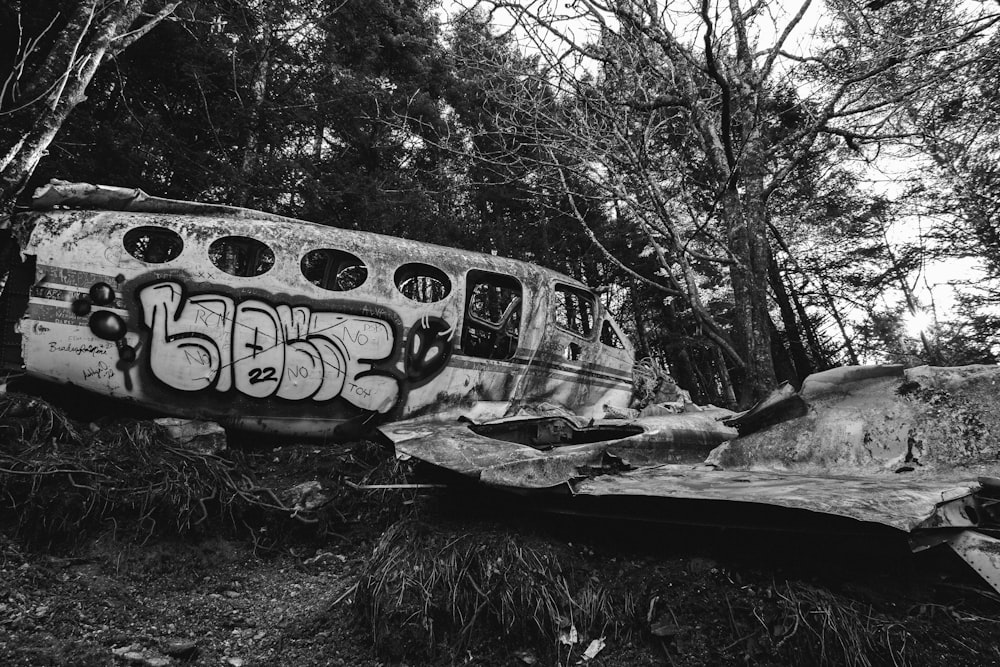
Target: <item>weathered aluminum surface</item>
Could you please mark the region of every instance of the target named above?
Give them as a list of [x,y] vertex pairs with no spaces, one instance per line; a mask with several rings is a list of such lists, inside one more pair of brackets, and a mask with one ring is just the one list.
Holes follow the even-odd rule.
[[211,215],[233,218],[240,217],[257,220],[266,219],[270,220],[295,221],[291,218],[245,208],[223,205],[170,199],[152,196],[140,189],[84,183],[75,183],[54,179],[33,193],[32,207],[38,210],[48,210],[58,207],[68,207],[153,213]]
[[[506,405],[508,415],[523,405],[548,401],[586,415],[601,416],[605,405],[624,408],[631,391],[632,349],[624,339],[622,350],[601,343],[598,335],[607,316],[599,306],[591,336],[580,336],[555,325],[554,286],[587,289],[575,280],[532,264],[357,231],[335,229],[239,209],[150,198],[139,191],[63,183],[42,192],[41,205],[100,203],[120,210],[46,210],[20,216],[16,227],[32,231],[23,253],[36,259],[36,276],[27,313],[19,324],[23,337],[23,358],[28,374],[151,407],[166,414],[217,421],[229,427],[291,435],[344,438],[359,432],[337,429],[343,425],[368,426],[417,415],[448,411],[482,402]],[[516,278],[523,290],[520,339],[511,359],[474,357],[461,347],[467,275],[472,268]],[[328,248],[349,252],[364,260],[369,276],[363,284],[347,291],[328,291],[305,279],[300,264],[306,252]],[[209,245],[224,236],[242,236],[265,242],[274,253],[274,266],[255,278],[230,275],[210,262]],[[436,267],[449,278],[452,290],[433,304],[409,299],[397,288],[393,275],[399,267],[413,262]],[[149,264],[127,253],[123,239],[130,230],[149,225],[178,233],[184,250],[169,262]],[[87,295],[93,292],[107,297],[98,302]]]
[[488,485],[525,489],[540,489],[556,487],[590,473],[582,470],[609,465],[623,467],[673,461],[699,462],[718,444],[737,435],[735,429],[722,425],[712,414],[702,415],[696,413],[643,418],[628,422],[613,421],[599,422],[610,425],[633,425],[643,429],[642,433],[622,438],[582,444],[570,444],[544,449],[479,435],[466,423],[410,425],[404,422],[381,427],[381,431],[392,441],[399,452],[457,473],[474,477]]
[[[643,434],[616,440],[558,447],[543,451],[530,446],[484,437],[473,432],[467,424],[425,424],[412,427],[403,422],[381,428],[401,453],[461,474],[477,478],[485,484],[518,489],[543,489],[569,484],[574,494],[589,496],[639,496],[651,498],[705,500],[765,504],[840,516],[910,531],[929,519],[939,504],[976,492],[981,485],[958,474],[949,479],[884,474],[880,476],[812,475],[783,472],[721,470],[698,464],[715,444],[735,437],[735,431],[710,418],[687,414],[633,421],[647,429]],[[603,468],[619,466],[615,472],[603,475]]]
[[1000,539],[977,531],[964,530],[955,534],[948,542],[949,546],[964,560],[985,580],[996,590],[1000,593]]
[[523,460],[532,461],[544,455],[533,447],[485,438],[474,433],[465,422],[426,422],[414,424],[406,421],[380,426],[379,431],[392,441],[398,454],[406,455],[462,475],[479,478],[482,472],[492,466]]
[[[786,388],[759,409],[725,421],[741,428],[771,426],[735,440],[732,431],[701,465],[697,452],[706,455],[710,438],[692,437],[695,425],[687,419],[714,421],[716,414],[677,415],[654,424],[647,421],[642,435],[540,451],[533,447],[474,434],[464,425],[423,425],[396,439],[398,451],[499,487],[536,492],[560,486],[571,491],[584,511],[601,513],[601,499],[645,498],[643,504],[627,506],[647,513],[648,520],[662,521],[681,507],[683,522],[699,522],[697,507],[783,508],[813,518],[820,526],[826,517],[886,526],[909,538],[913,551],[947,544],[1000,592],[1000,526],[1000,420],[994,407],[1000,368],[977,366],[958,368],[842,368],[811,376],[797,395]],[[793,514],[755,513],[772,521],[787,521]],[[702,434],[714,434],[713,426],[701,421]],[[710,517],[726,516],[712,510]]]
[[1000,468],[1000,413],[995,407],[1000,378],[1000,367],[979,365],[948,368],[926,366],[906,369],[899,366],[838,368],[808,377],[799,394],[808,406],[805,415],[739,438],[712,455],[711,461],[727,469],[761,469],[794,471],[809,474],[882,474],[905,470],[950,476],[961,473],[971,480]]
[[931,516],[940,503],[958,496],[966,496],[980,489],[977,482],[953,483],[930,479],[901,478],[897,476],[869,477],[836,475],[820,476],[791,473],[716,470],[680,465],[666,464],[582,480],[572,485],[575,494],[594,496],[640,496],[654,498],[681,498],[708,501],[721,501],[770,505],[850,518],[860,521],[885,525],[907,532],[919,526]]

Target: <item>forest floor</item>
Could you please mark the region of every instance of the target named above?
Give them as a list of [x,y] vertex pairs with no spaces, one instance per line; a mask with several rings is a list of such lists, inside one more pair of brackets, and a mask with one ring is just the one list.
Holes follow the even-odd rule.
[[948,553],[915,558],[901,544],[845,544],[834,537],[762,536],[638,526],[536,515],[470,496],[437,490],[358,490],[351,484],[375,482],[392,460],[373,461],[372,447],[285,445],[237,455],[241,464],[260,485],[283,490],[307,480],[320,480],[326,493],[327,520],[307,525],[293,519],[204,528],[177,535],[137,532],[106,518],[101,528],[69,543],[39,545],[9,521],[0,538],[0,664],[7,665],[556,665],[735,665],[739,664],[962,665],[1000,664],[1000,599]]

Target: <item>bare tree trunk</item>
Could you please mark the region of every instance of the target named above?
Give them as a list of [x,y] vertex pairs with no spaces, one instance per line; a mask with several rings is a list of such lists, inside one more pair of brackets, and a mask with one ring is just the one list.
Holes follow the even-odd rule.
[[261,6],[262,20],[260,39],[260,55],[252,84],[252,95],[246,130],[244,136],[238,183],[233,195],[233,203],[237,206],[247,206],[250,202],[255,175],[258,171],[261,159],[261,134],[264,108],[270,92],[272,52],[274,45],[276,14],[277,9],[273,0],[264,0]]
[[738,404],[726,362],[725,356],[719,348],[713,346],[713,351],[715,355],[717,370],[719,379],[722,386],[723,397],[730,408],[736,407]]
[[828,309],[837,324],[846,348],[851,365],[857,365],[860,363],[855,349],[851,341],[851,337],[846,328],[846,324],[839,310],[826,282],[821,277],[819,280],[821,290]]
[[773,319],[769,318],[769,328],[771,343],[771,354],[775,371],[776,383],[788,382],[797,385],[799,382],[794,364],[789,351],[782,336],[782,332],[778,328]]
[[630,286],[631,304],[636,334],[636,345],[638,358],[642,359],[650,356],[650,352],[643,315],[638,305],[638,300],[636,292],[637,288],[635,280],[629,276]]
[[804,306],[798,296],[797,291],[794,285],[790,284],[790,289],[788,293],[802,328],[809,343],[813,358],[820,361],[820,370],[828,367],[830,362],[809,317]]
[[705,380],[703,374],[692,359],[686,344],[678,349],[677,355],[678,377],[674,379],[690,392],[695,403],[714,402],[716,394]]
[[76,106],[86,99],[85,92],[102,62],[116,55],[133,43],[175,10],[181,1],[165,3],[160,10],[139,27],[135,26],[145,5],[145,0],[126,0],[108,4],[99,0],[83,0],[78,5],[41,64],[19,94],[10,95],[9,111],[0,110],[0,118],[7,117],[7,121],[24,126],[24,134],[11,146],[6,148],[0,166],[0,210],[8,210],[17,198],[63,124]]
[[321,162],[323,155],[324,142],[326,126],[324,120],[320,114],[317,114],[314,127],[313,145],[312,152],[312,159],[314,167]]
[[766,243],[762,205],[753,204],[745,208],[734,186],[724,194],[723,211],[727,222],[730,250],[738,260],[730,268],[736,310],[745,348],[744,356],[746,379],[741,390],[740,405],[746,407],[765,397],[777,385],[771,351],[771,340],[767,307],[767,262],[764,247]]
[[[337,75],[337,70],[334,61],[337,45],[337,39],[332,29],[324,21],[321,28],[324,32],[324,52],[321,58],[321,73],[328,79],[334,79]],[[327,119],[325,105],[321,99],[316,98],[315,115],[315,130],[313,150],[313,164],[315,168],[322,159],[325,142],[326,123]]]
[[806,352],[801,331],[796,319],[784,282],[773,254],[769,250],[768,255],[768,271],[771,287],[781,314],[792,360],[795,370],[796,379],[799,383],[812,372],[812,365]]

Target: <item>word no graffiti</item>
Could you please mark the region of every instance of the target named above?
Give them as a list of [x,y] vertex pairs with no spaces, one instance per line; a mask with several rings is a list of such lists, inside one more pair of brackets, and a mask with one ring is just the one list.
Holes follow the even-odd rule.
[[150,330],[149,367],[154,376],[169,386],[182,391],[200,391],[212,388],[220,392],[235,390],[253,398],[276,397],[289,400],[327,401],[340,396],[361,409],[384,413],[391,409],[400,394],[399,382],[393,375],[373,369],[373,364],[388,358],[394,349],[396,335],[384,319],[320,311],[304,306],[274,305],[255,298],[236,303],[233,298],[220,294],[200,294],[185,298],[181,284],[169,280],[148,285],[137,291],[145,326]]

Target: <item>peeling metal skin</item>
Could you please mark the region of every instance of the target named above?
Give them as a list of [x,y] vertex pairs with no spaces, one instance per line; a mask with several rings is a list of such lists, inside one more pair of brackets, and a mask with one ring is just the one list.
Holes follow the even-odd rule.
[[[600,342],[602,324],[618,330],[595,297],[592,328],[583,336],[556,325],[553,290],[563,286],[591,295],[584,284],[529,263],[368,233],[330,228],[243,209],[158,199],[136,190],[56,182],[36,193],[35,211],[14,221],[24,255],[35,258],[35,279],[20,327],[24,368],[29,375],[142,405],[169,415],[217,421],[228,427],[258,432],[337,439],[353,438],[380,423],[426,414],[451,414],[481,403],[496,417],[545,400],[584,415],[602,415],[604,406],[626,407],[631,392],[632,349],[623,337],[619,348]],[[490,298],[509,300],[496,322],[489,320]],[[310,260],[319,251],[318,277],[306,275]],[[324,257],[357,259],[351,266]],[[475,302],[479,319],[466,312]],[[69,205],[89,207],[81,210],[54,208]],[[159,247],[160,237],[177,242]]]
[[[598,421],[568,426],[568,435],[539,418],[508,418],[490,423],[438,425],[398,423],[382,428],[400,453],[479,480],[483,484],[519,493],[532,493],[540,506],[549,503],[558,510],[667,523],[719,525],[731,521],[775,531],[806,524],[840,530],[886,529],[908,541],[913,552],[943,545],[953,550],[1000,592],[1000,417],[993,408],[1000,367],[910,368],[896,367],[845,367],[810,376],[797,394],[786,387],[746,414],[694,413],[628,421]],[[643,433],[574,445],[573,439],[599,426],[610,428],[642,427]],[[763,430],[747,432],[754,423]]]
[[[581,477],[580,468],[601,469],[606,463],[616,468],[673,461],[697,464],[716,445],[736,436],[736,431],[720,423],[712,415],[684,414],[636,419],[628,422],[618,420],[605,420],[598,422],[612,430],[633,426],[640,432],[629,436],[577,444],[571,440],[555,445],[549,443],[530,445],[483,435],[490,427],[513,422],[538,422],[544,419],[518,417],[471,425],[467,423],[397,423],[381,427],[380,431],[393,441],[398,452],[479,480],[493,486],[526,489],[552,489]],[[586,435],[587,428],[570,425],[570,429]]]
[[1000,592],[1000,539],[976,531],[964,530],[954,534],[948,542],[948,545],[996,590]]

